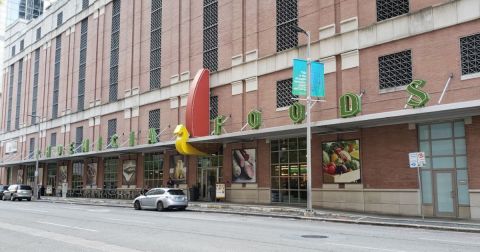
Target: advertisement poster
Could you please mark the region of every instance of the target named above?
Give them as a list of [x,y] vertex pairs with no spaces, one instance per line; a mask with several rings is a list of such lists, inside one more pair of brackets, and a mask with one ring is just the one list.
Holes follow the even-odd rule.
[[[186,178],[186,166],[183,160],[184,157],[181,155],[175,155],[170,158],[170,177],[178,183],[178,181],[184,181]],[[172,171],[173,168],[173,173]]]
[[233,169],[232,183],[256,183],[256,149],[238,149],[232,151],[233,159],[232,158],[233,165]]
[[17,175],[17,183],[19,183],[19,184],[23,183],[23,176],[24,172],[23,174],[23,169],[19,169]]
[[344,141],[330,142],[322,143],[323,157],[323,177],[324,183],[360,183],[361,176],[360,175],[360,147],[359,140],[348,140]]
[[67,183],[67,166],[59,166],[59,180],[60,184],[63,183]]
[[90,163],[88,164],[87,165],[87,185],[92,187],[96,187],[97,175],[97,163]]
[[135,182],[136,174],[136,160],[125,160],[123,163],[123,185],[127,185],[128,186],[132,185],[136,185],[136,180]]
[[225,184],[216,184],[216,199],[225,199]]

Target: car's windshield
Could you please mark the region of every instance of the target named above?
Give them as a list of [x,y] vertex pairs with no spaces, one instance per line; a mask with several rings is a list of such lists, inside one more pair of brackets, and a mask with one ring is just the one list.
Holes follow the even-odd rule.
[[32,190],[32,188],[30,186],[26,185],[21,185],[20,188],[20,190]]
[[183,191],[181,190],[169,190],[168,193],[172,195],[184,195]]

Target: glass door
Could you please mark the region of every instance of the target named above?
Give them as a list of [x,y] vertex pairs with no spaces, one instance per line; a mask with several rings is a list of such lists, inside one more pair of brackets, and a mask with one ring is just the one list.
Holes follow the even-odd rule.
[[456,203],[456,194],[454,179],[454,173],[445,171],[434,171],[434,180],[436,195],[435,194],[436,200],[436,206],[435,208],[436,216],[449,217],[455,217],[457,208]]
[[201,170],[200,189],[200,200],[207,201],[215,201],[215,197],[217,178],[217,168],[206,168]]

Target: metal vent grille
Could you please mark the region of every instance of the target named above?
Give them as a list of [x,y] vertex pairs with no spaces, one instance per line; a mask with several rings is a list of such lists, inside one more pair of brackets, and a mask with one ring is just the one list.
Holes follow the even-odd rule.
[[298,21],[297,0],[276,0],[276,11],[277,23],[276,32],[277,30],[276,40],[277,52],[296,47],[298,44],[298,36],[297,32],[292,29],[292,26],[296,26]]
[[150,89],[160,88],[161,84],[161,52],[162,30],[162,0],[152,0],[151,13],[151,38],[150,51],[151,49],[150,58]]
[[77,127],[76,130],[75,142],[76,152],[81,152],[81,148],[78,148],[81,146],[83,139],[83,127]]
[[116,134],[117,128],[117,120],[115,119],[110,119],[112,120],[108,120],[108,131],[107,142],[110,142],[111,137],[115,134]]
[[407,50],[400,52],[380,57],[379,58],[379,88],[382,89],[398,87],[407,85],[412,82],[412,69],[411,50]]
[[80,51],[79,73],[78,90],[77,110],[79,111],[83,111],[85,106],[85,92],[86,70],[87,49],[88,41],[88,18],[83,20],[82,19],[81,28]]
[[296,101],[291,98],[297,98],[297,96],[293,95],[292,94],[292,79],[287,79],[285,80],[277,81],[276,98],[276,107],[279,108],[287,107],[291,105]]
[[380,21],[392,18],[401,15],[405,14],[409,12],[409,0],[378,0],[376,1],[377,11],[377,21]]
[[63,12],[61,12],[57,14],[57,27],[61,26],[63,23]]
[[61,35],[60,35],[56,37],[55,62],[54,71],[54,81],[53,92],[52,113],[52,118],[54,119],[58,117],[58,109],[59,89],[60,72],[61,64],[61,48],[62,40]]
[[210,120],[212,120],[218,117],[218,96],[211,96],[210,99]]
[[156,129],[157,134],[157,136],[160,131],[160,109],[156,109],[156,110],[149,111],[149,129],[153,128]]
[[480,33],[462,38],[460,38],[461,50],[461,57],[462,75],[471,74],[480,72]]
[[30,138],[29,149],[28,157],[29,159],[33,159],[34,155],[35,147],[35,138]]
[[20,51],[23,51],[24,49],[24,42],[23,38],[20,42]]
[[212,72],[217,71],[218,67],[218,1],[214,0],[204,0],[204,4],[203,29],[203,67],[208,69]]
[[18,77],[17,93],[16,102],[16,108],[15,125],[15,129],[19,129],[20,127],[20,111],[21,103],[22,91],[23,71],[23,60],[22,58],[19,62]]
[[37,41],[40,40],[41,36],[41,28],[38,28],[36,31],[36,39]]
[[120,14],[121,0],[113,0],[112,17],[112,23],[111,46],[110,72],[109,98],[109,102],[117,101],[118,97],[118,74],[119,52],[119,46],[120,40],[119,42],[120,30]]
[[89,0],[82,0],[82,10],[84,10],[88,8],[89,6]]
[[56,146],[56,142],[57,134],[55,133],[51,133],[50,142],[50,146]]
[[40,48],[39,48],[35,50],[34,61],[33,81],[32,94],[32,111],[31,124],[36,124],[37,106],[38,96],[38,92],[39,72],[39,68],[40,52]]
[[16,46],[12,46],[11,51],[11,55],[12,57],[15,56],[16,52]]
[[10,131],[11,129],[11,123],[13,100],[13,92],[14,72],[15,68],[13,63],[10,67],[9,72],[9,92],[8,101],[7,120],[7,131]]

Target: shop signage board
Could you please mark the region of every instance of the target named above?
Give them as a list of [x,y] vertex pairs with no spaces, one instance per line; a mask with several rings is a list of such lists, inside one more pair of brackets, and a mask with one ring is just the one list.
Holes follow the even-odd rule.
[[414,153],[409,153],[409,162],[410,168],[413,168],[424,167],[426,163],[425,154],[424,152],[412,152]]
[[[307,60],[299,59],[294,59],[293,62],[292,95],[306,96],[307,82],[307,66],[308,68]],[[311,83],[311,96],[316,97],[324,97],[325,95],[324,67],[323,63],[313,61],[309,64],[311,64],[310,85]]]
[[216,199],[225,199],[225,184],[216,184]]

